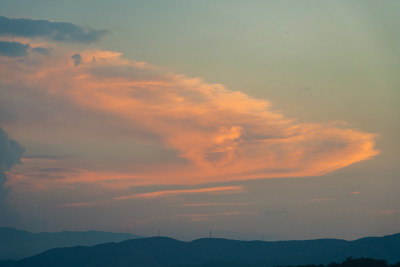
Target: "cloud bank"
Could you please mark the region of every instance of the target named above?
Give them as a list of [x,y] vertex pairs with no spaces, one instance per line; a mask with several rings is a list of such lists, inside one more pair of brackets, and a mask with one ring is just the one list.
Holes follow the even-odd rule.
[[6,132],[0,127],[0,170],[3,172],[10,170],[15,164],[20,163],[21,163],[21,158],[24,152],[24,148],[16,141],[8,138],[8,136]]
[[[287,118],[273,110],[268,101],[250,97],[238,91],[232,91],[219,84],[210,84],[199,78],[190,78],[180,74],[169,73],[146,63],[126,60],[118,52],[97,50],[75,51],[56,48],[50,56],[39,53],[33,54],[22,61],[11,57],[0,57],[0,83],[5,92],[0,97],[1,121],[19,132],[29,128],[30,137],[41,142],[50,142],[77,147],[75,159],[59,159],[57,165],[47,162],[27,161],[26,168],[34,167],[28,163],[45,164],[41,168],[67,167],[80,170],[75,173],[66,172],[62,179],[48,183],[61,185],[100,182],[105,186],[119,184],[123,186],[154,184],[193,184],[279,177],[319,176],[370,158],[379,153],[375,148],[375,135],[333,123],[303,123]],[[136,159],[145,153],[130,147],[130,144],[148,142],[169,153],[157,162],[150,161],[156,153],[138,163]],[[95,138],[104,138],[94,147],[86,148],[97,151],[91,156],[89,151],[81,151]],[[20,171],[13,181],[24,181],[24,173]],[[53,176],[63,174],[57,171]],[[95,162],[103,155],[102,161]]]
[[0,215],[0,224],[8,223],[9,218],[13,216],[10,211],[7,204],[7,200],[8,190],[5,186],[7,179],[6,171],[10,170],[15,164],[20,163],[20,160],[24,152],[24,148],[16,141],[8,138],[7,134],[0,126]]

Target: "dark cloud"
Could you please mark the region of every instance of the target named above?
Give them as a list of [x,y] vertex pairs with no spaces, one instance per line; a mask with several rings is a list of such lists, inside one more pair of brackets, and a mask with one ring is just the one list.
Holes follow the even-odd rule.
[[36,47],[31,50],[34,52],[36,52],[44,55],[48,55],[49,54],[51,49],[43,47]]
[[0,223],[4,223],[9,221],[11,217],[14,217],[14,215],[10,210],[6,202],[8,193],[8,189],[4,186],[7,179],[5,172],[12,168],[16,163],[20,163],[20,160],[24,152],[24,148],[16,141],[8,138],[8,136],[4,130],[0,126],[0,215],[1,213],[0,219]]
[[56,41],[81,42],[88,43],[97,41],[108,32],[105,30],[96,30],[88,28],[84,28],[68,22],[53,22],[46,20],[20,19],[16,19],[0,16],[0,36],[11,36],[32,38],[36,37],[50,39]]
[[24,148],[16,141],[8,138],[8,136],[6,132],[0,127],[0,171],[4,172],[10,169],[17,163],[21,163],[21,161],[20,160],[24,152]]
[[14,42],[0,41],[0,55],[2,55],[12,57],[24,57],[28,55],[29,44],[23,44],[18,42]]
[[5,204],[4,202],[7,195],[8,191],[4,186],[7,177],[6,177],[5,173],[1,172],[0,173],[0,213],[3,209],[3,205]]
[[81,64],[82,60],[82,58],[80,54],[74,54],[74,55],[70,57],[73,59],[74,59],[74,66],[77,66]]
[[0,226],[6,225],[13,221],[13,217],[15,217],[7,202],[8,189],[4,187],[4,185],[7,179],[7,178],[4,172],[0,172]]

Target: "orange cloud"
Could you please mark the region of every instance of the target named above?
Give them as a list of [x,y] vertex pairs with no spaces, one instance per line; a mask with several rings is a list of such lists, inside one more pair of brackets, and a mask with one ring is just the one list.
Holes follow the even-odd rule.
[[239,186],[228,186],[224,187],[213,187],[209,188],[191,189],[171,190],[167,190],[151,192],[138,194],[129,195],[120,197],[116,197],[115,200],[138,199],[149,199],[162,198],[180,195],[197,194],[234,194],[241,193],[245,191],[243,187]]
[[78,187],[82,184],[93,184],[99,187],[117,191],[124,190],[132,186],[139,185],[147,185],[148,183],[140,178],[132,174],[106,171],[90,171],[79,169],[47,168],[29,168],[25,166],[9,174],[9,178],[7,182],[7,186],[16,186],[24,189],[28,191],[37,191],[56,188],[68,188],[73,189]]
[[[289,119],[272,110],[268,101],[252,98],[238,91],[230,91],[220,84],[209,84],[198,78],[189,78],[179,74],[168,73],[146,63],[131,61],[122,58],[120,53],[94,50],[80,52],[81,62],[76,67],[71,56],[77,52],[54,50],[51,56],[31,55],[23,61],[10,58],[0,57],[0,81],[5,91],[0,99],[9,113],[19,119],[14,121],[6,121],[7,127],[27,139],[43,143],[64,144],[62,148],[75,146],[77,159],[72,167],[80,170],[79,174],[70,175],[61,181],[53,182],[61,185],[83,182],[92,183],[108,180],[120,181],[119,187],[143,184],[194,184],[277,177],[319,176],[364,160],[370,159],[379,153],[375,148],[376,135],[330,123],[302,123]],[[132,155],[139,158],[142,152],[128,149],[127,144],[148,142],[166,151],[176,153],[171,157],[165,157],[157,162],[132,160]],[[120,150],[111,155],[111,148],[118,145],[122,146]],[[87,144],[100,138],[96,147]],[[167,161],[174,157],[174,162]]]

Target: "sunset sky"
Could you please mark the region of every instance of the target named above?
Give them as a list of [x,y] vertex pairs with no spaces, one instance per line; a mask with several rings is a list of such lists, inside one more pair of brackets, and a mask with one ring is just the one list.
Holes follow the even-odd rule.
[[9,226],[32,231],[95,230],[133,233],[146,236],[160,234],[184,240],[206,237],[211,229],[215,237],[253,240],[263,238],[269,240],[323,238],[327,237],[353,239],[365,236],[400,233],[400,165],[398,153],[400,149],[400,22],[398,1],[236,1],[229,0],[207,1],[44,1],[0,1],[0,214],[0,226]]

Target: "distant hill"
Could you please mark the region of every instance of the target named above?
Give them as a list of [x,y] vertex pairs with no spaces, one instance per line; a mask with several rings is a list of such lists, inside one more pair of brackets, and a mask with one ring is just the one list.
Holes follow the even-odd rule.
[[[400,267],[400,262],[396,264],[388,264],[385,260],[381,260],[369,258],[348,258],[342,262],[332,262],[326,265],[322,265],[320,264],[316,265],[312,264],[301,265],[291,266],[276,266],[279,267]],[[208,262],[201,265],[182,265],[170,266],[173,267],[263,267],[268,266],[264,263],[260,262],[261,263],[250,264],[234,261],[214,261],[212,262]]]
[[94,231],[80,232],[70,232],[66,231],[62,232],[46,233],[33,233],[8,227],[0,227],[0,260],[13,259],[20,259],[35,255],[50,249],[60,247],[83,246],[91,246],[108,242],[118,242],[141,237],[127,233],[115,233]]
[[400,234],[387,236],[366,238],[352,241],[333,239],[325,239],[301,241],[282,241],[274,242],[252,241],[243,241],[207,238],[195,240],[191,242],[185,242],[165,237],[156,237],[127,240],[119,243],[109,243],[88,247],[81,247],[59,248],[50,250],[38,255],[18,261],[11,261],[0,263],[0,267],[15,267],[56,266],[60,267],[71,266],[80,267],[99,266],[111,266],[115,267],[130,266],[189,266],[202,265],[208,262],[231,262],[233,266],[246,266],[246,264],[257,264],[257,266],[266,266],[312,264],[325,264],[335,261],[340,262],[350,256],[356,258],[366,257],[386,260],[390,263],[400,262]]

